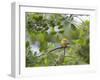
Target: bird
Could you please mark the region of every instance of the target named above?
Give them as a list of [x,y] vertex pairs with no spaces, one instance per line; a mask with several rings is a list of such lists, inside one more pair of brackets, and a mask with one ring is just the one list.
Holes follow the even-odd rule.
[[61,41],[61,45],[63,48],[67,47],[67,46],[69,43],[67,38],[63,38]]

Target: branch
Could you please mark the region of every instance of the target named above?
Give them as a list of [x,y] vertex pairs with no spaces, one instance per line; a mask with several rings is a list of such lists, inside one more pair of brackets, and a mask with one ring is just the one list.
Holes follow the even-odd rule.
[[64,47],[64,57],[66,52],[65,48]]
[[[58,47],[53,49],[48,52],[47,53],[47,54],[58,49],[62,49],[64,47]],[[42,54],[39,56],[36,57],[40,57],[46,54]]]
[[59,47],[55,48],[49,51],[48,53],[56,50],[59,49],[64,48],[62,47]]

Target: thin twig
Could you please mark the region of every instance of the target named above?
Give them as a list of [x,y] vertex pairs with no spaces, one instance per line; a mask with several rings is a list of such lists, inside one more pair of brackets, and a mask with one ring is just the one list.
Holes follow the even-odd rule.
[[58,49],[64,48],[62,47],[58,47],[54,49],[53,49],[48,52],[49,53]]
[[[55,48],[51,50],[48,52],[47,53],[47,54],[58,49],[64,48],[62,47],[58,47],[56,48]],[[46,54],[42,54],[39,56],[36,57],[40,57]]]
[[64,47],[64,57],[66,52],[65,48]]

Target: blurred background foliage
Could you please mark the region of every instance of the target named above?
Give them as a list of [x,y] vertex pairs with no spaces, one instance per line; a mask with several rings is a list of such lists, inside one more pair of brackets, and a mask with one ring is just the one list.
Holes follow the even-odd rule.
[[[90,25],[89,17],[88,15],[84,15],[70,14],[65,14],[47,13],[40,13],[26,12],[26,43],[25,41],[26,47],[25,45],[26,51],[26,67],[30,67],[45,66],[49,66],[66,65],[77,65],[88,64],[90,63],[89,48],[89,41],[90,43],[89,36],[89,23]],[[49,51],[60,46],[61,43],[60,43],[63,38],[67,38],[69,42],[70,43],[68,48],[66,48],[66,52],[65,55],[63,55],[64,51],[63,49],[59,49],[49,53],[47,52]],[[83,19],[84,18],[86,19]]]

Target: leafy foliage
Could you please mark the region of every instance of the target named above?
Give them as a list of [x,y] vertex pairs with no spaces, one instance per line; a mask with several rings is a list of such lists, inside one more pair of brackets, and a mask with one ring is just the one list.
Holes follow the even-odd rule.
[[[69,14],[71,15],[63,14],[58,14],[40,13],[35,13],[27,12],[26,15],[26,50],[26,67],[30,67],[45,66],[49,66],[66,65],[75,65],[88,64],[90,63],[89,48],[89,24],[90,24],[89,20],[83,20],[80,22],[76,22],[78,21],[74,19],[78,17],[75,15]],[[70,44],[69,43],[69,47],[65,48],[65,52],[64,53],[64,48],[58,49],[54,51],[50,52],[49,51],[62,45],[60,43],[63,38],[67,38]],[[36,49],[31,46],[34,46],[38,48],[35,52],[34,50]],[[39,44],[35,45],[37,41],[37,43]],[[88,17],[90,16],[85,16]]]

